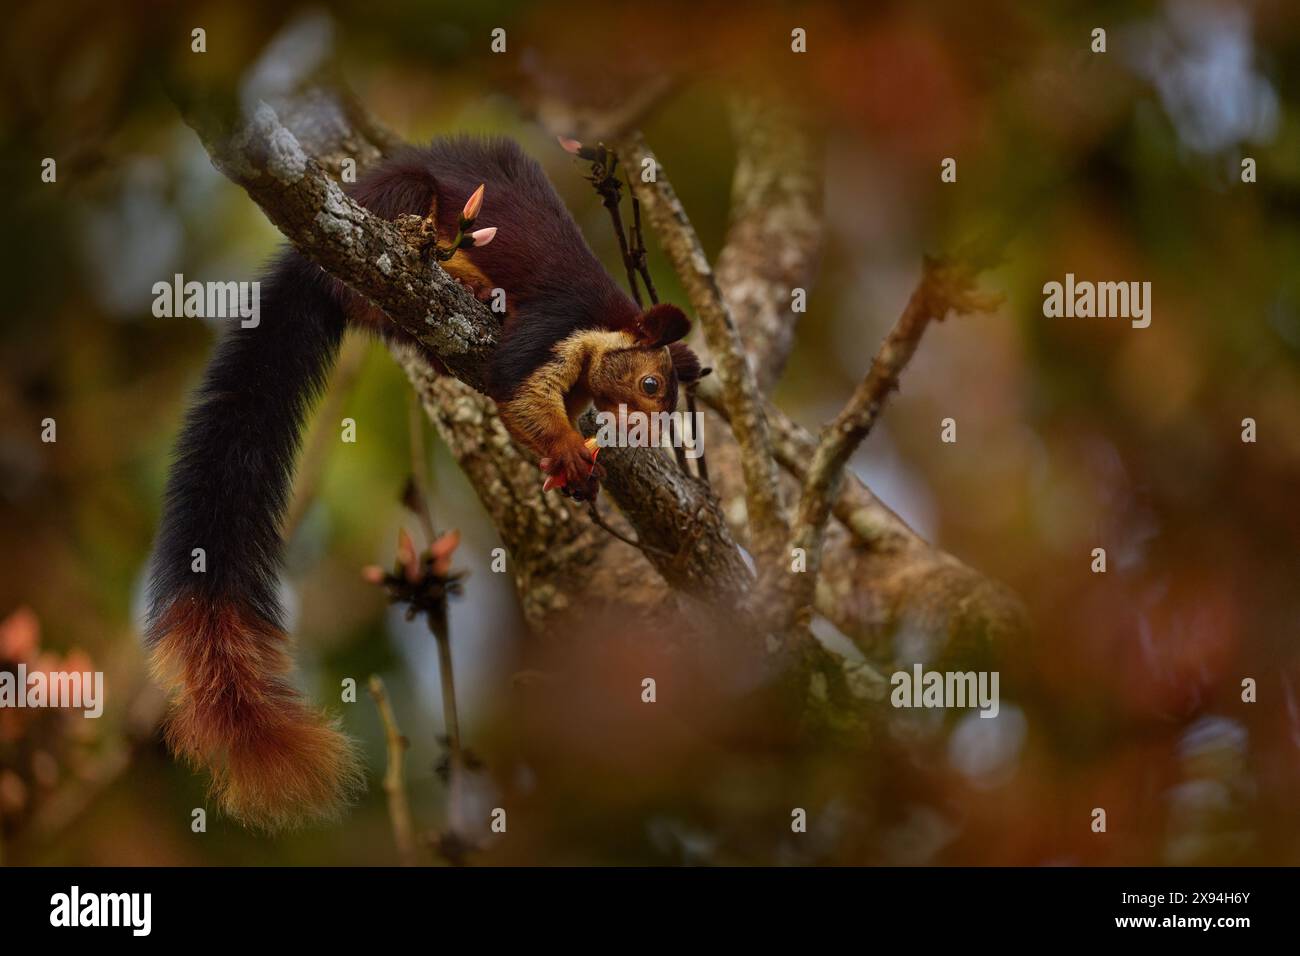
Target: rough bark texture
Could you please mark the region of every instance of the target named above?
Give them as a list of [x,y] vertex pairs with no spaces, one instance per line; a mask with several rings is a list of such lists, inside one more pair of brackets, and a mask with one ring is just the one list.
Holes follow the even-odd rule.
[[486,362],[496,344],[496,318],[443,270],[424,261],[414,246],[406,242],[399,225],[377,218],[355,203],[304,149],[270,106],[261,102],[249,116],[227,116],[201,109],[186,111],[186,117],[199,135],[218,169],[247,192],[279,230],[310,258],[382,309],[393,321],[438,355],[452,373],[478,390],[483,388]]
[[[646,555],[672,587],[696,598],[726,607],[736,604],[751,587],[752,577],[733,541],[717,499],[705,484],[681,471],[674,460],[661,450],[611,447],[601,451],[601,462],[609,468],[605,485],[629,523],[639,531],[639,540],[650,547]],[[586,434],[595,434],[594,419],[590,416],[582,422]],[[713,562],[706,569],[704,561]]]
[[748,351],[759,389],[768,394],[778,379],[793,346],[795,330],[800,314],[792,309],[792,290],[809,288],[815,277],[822,243],[822,151],[818,137],[804,125],[797,112],[777,96],[737,97],[732,106],[732,126],[737,148],[728,232],[716,265],[716,279]]

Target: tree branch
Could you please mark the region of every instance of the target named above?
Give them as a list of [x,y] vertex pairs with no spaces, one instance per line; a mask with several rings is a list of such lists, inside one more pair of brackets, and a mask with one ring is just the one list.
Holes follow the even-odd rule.
[[714,360],[733,431],[740,448],[749,524],[753,528],[751,545],[763,565],[774,559],[787,532],[777,473],[760,394],[739,335],[698,238],[683,207],[664,172],[638,132],[622,140],[615,149],[626,166],[636,172],[648,167],[655,170],[654,182],[646,182],[642,175],[633,174],[632,186],[677,273],[698,316]]
[[[895,550],[916,536],[915,532],[877,497],[858,477],[849,472],[833,504],[833,513],[852,533],[860,545],[881,551]],[[774,456],[781,467],[802,485],[807,473],[807,467],[817,448],[818,440],[809,431],[791,419],[778,407],[768,401],[764,408],[770,429]],[[719,384],[706,378],[697,388],[697,397],[725,422],[729,421]]]
[[200,108],[186,109],[185,118],[199,135],[218,169],[247,192],[282,233],[317,263],[383,310],[394,322],[435,353],[454,375],[477,389],[484,389],[486,361],[497,341],[496,322],[486,308],[436,264],[425,262],[413,244],[406,242],[398,225],[376,217],[353,201],[302,148],[293,133],[284,126],[269,105],[260,102],[251,117],[225,116]]
[[[978,642],[984,651],[1013,642],[1028,630],[1026,612],[1018,597],[1008,589],[927,542],[883,502],[851,471],[847,470],[831,512],[843,527],[829,527],[823,547],[820,577],[815,588],[814,607],[874,660],[889,661],[893,652],[888,639],[904,624],[944,637],[949,649],[960,654]],[[817,438],[770,403],[766,410],[772,433],[775,454],[786,474],[802,484],[817,447]],[[697,391],[702,402],[725,421],[725,410],[717,383],[705,380]]]
[[929,322],[942,319],[951,311],[960,313],[992,310],[999,299],[975,291],[973,270],[963,264],[926,258],[922,276],[902,314],[876,354],[870,370],[840,413],[823,431],[805,475],[789,546],[791,550],[801,549],[807,560],[807,572],[782,575],[783,586],[773,588],[774,593],[784,592],[785,598],[775,620],[789,622],[800,607],[811,604],[821,559],[827,521],[839,493],[847,461],[872,428],[890,394],[897,389],[901,373],[913,355]]
[[[943,641],[942,655],[978,648],[981,653],[1000,650],[1023,637],[1029,627],[1023,604],[1010,590],[926,542],[853,475],[834,499],[833,512],[849,533],[836,527],[825,540],[823,570],[813,593],[816,608],[875,661],[889,661],[893,652],[891,639],[899,627],[917,627]],[[809,136],[787,109],[742,108],[734,114],[738,127],[747,121],[764,124],[765,132],[748,135],[737,129],[741,151],[755,181],[770,184],[767,203],[749,203],[732,213],[727,242],[747,244],[745,250],[723,251],[718,260],[731,262],[727,284],[718,283],[728,303],[734,303],[737,327],[756,328],[755,309],[786,309],[791,281],[811,285],[820,243],[820,230],[808,222],[821,188],[817,169],[784,179],[780,165],[790,158],[779,149],[763,150],[764,141],[796,144],[804,163],[817,154]],[[773,454],[787,474],[802,483],[818,440],[773,405],[764,402]],[[719,491],[745,487],[733,433],[724,431],[711,444],[711,455],[720,467]],[[729,422],[721,381],[712,377],[701,382],[697,392],[702,402]],[[761,357],[782,338],[759,333],[744,340],[752,356]],[[801,237],[784,245],[789,258],[763,254],[764,238],[785,235]],[[689,283],[696,267],[689,255],[672,260],[684,284]],[[660,221],[655,224],[665,248],[676,242],[677,223],[670,218],[666,234]],[[751,291],[736,296],[730,283],[745,283]],[[792,326],[798,314],[787,311],[779,320]],[[963,255],[963,260],[987,264],[987,257]],[[840,667],[851,677],[852,667],[841,660]],[[753,270],[745,273],[738,266],[744,260]],[[744,524],[744,517],[732,516],[733,524]],[[783,228],[768,216],[792,224]]]
[[760,96],[735,97],[731,106],[732,129],[737,141],[737,160],[732,182],[730,219],[724,245],[716,264],[717,282],[746,346],[759,390],[767,394],[775,384],[791,351],[800,314],[792,309],[792,290],[807,289],[816,274],[823,236],[822,207],[822,152],[820,140],[807,126],[799,111],[774,92]]
[[376,675],[370,675],[368,688],[378,710],[384,727],[387,750],[387,761],[383,784],[388,803],[389,816],[400,861],[407,866],[415,864],[416,847],[413,822],[405,786],[403,764],[409,743],[399,730],[383,681]]

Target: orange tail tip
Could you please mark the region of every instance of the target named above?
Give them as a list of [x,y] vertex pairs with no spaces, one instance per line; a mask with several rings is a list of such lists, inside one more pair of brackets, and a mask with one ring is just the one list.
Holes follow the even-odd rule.
[[363,782],[353,745],[332,720],[308,706],[285,679],[290,667],[285,633],[230,605],[215,607],[184,597],[174,603],[160,623],[152,661],[157,677],[174,692],[165,735],[174,753],[212,773],[212,794],[222,810],[246,825],[269,832],[314,821],[336,819]]

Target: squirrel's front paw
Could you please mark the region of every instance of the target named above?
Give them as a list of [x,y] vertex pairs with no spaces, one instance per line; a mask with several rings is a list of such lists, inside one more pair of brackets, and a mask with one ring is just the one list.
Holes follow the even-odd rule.
[[595,462],[600,447],[595,437],[582,442],[576,441],[555,455],[542,458],[541,469],[548,475],[543,488],[544,492],[557,487],[563,495],[581,501],[594,499],[598,493],[600,480],[604,475],[604,469]]

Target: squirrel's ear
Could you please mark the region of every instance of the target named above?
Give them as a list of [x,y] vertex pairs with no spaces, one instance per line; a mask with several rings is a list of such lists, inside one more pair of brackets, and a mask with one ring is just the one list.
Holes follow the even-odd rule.
[[690,321],[680,308],[670,304],[663,303],[652,306],[639,316],[633,330],[639,344],[646,347],[662,347],[679,340],[689,333],[691,326]]
[[668,348],[674,370],[678,378],[681,382],[689,384],[697,381],[702,377],[703,371],[698,356],[690,347],[681,342],[670,343]]

